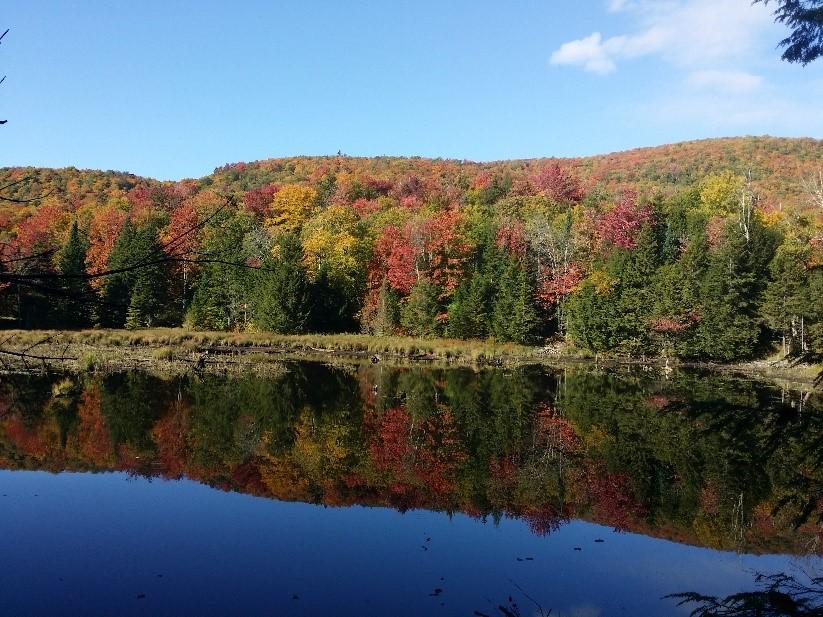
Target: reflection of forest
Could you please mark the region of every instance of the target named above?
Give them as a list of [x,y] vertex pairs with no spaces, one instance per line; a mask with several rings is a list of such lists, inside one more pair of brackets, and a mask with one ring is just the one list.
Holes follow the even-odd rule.
[[5,381],[0,392],[0,467],[13,469],[116,470],[169,478],[191,478],[220,488],[264,496],[334,505],[365,504],[457,511],[478,517],[520,516],[537,534],[547,534],[571,518],[584,518],[617,528],[703,545],[751,551],[819,552],[823,531],[823,406],[818,396],[776,389],[759,383],[688,373],[665,381],[643,374],[576,369],[550,375],[538,369],[473,372],[469,370],[393,369],[377,366],[334,368],[308,363],[295,365],[278,378],[195,376],[169,381],[138,373],[78,378],[17,377]]

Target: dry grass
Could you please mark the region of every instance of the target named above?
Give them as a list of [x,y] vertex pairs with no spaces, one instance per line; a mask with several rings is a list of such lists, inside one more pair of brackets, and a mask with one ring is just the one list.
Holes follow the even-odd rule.
[[171,359],[181,353],[202,352],[206,350],[257,354],[286,353],[312,355],[329,355],[409,359],[469,364],[496,364],[529,361],[538,362],[547,356],[546,349],[488,340],[427,339],[422,338],[352,334],[279,335],[270,333],[199,332],[176,328],[156,328],[133,331],[96,329],[76,331],[9,331],[4,334],[16,348],[49,339],[49,347],[59,344],[80,345],[96,349],[127,348],[151,348],[156,360]]
[[[528,364],[566,365],[572,363],[593,361],[588,354],[569,346],[533,347],[487,340],[429,339],[422,338],[349,334],[278,335],[273,333],[192,331],[180,328],[156,328],[143,330],[7,331],[0,337],[0,348],[19,351],[42,341],[30,352],[43,355],[66,355],[74,358],[67,366],[78,371],[105,371],[135,368],[172,372],[190,371],[200,358],[207,358],[208,370],[234,371],[252,368],[256,371],[274,370],[282,359],[317,359],[326,362],[375,359],[390,364],[428,363],[471,366],[510,366]],[[762,361],[713,366],[719,370],[735,370],[763,378],[789,379],[808,384],[813,383],[823,367],[816,365],[792,365]],[[598,361],[604,364],[640,363],[653,364],[660,359],[602,358]],[[0,355],[0,360],[10,360]]]
[[[5,331],[0,339],[0,372],[26,372],[54,369],[79,373],[105,373],[135,369],[165,376],[181,374],[195,371],[234,373],[249,371],[270,375],[280,373],[286,369],[280,358],[270,354],[259,355],[242,353],[209,355],[202,353],[200,344],[164,344],[170,340],[168,335],[134,337],[132,331],[90,331]],[[25,358],[1,352],[27,353]]]

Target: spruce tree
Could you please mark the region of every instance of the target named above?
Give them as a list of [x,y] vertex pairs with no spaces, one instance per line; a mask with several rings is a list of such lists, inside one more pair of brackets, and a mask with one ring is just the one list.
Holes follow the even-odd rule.
[[422,279],[413,286],[404,306],[401,312],[401,323],[407,330],[409,334],[416,336],[435,336],[440,334],[442,329],[438,320],[438,316],[440,312],[440,305],[438,299],[438,288],[427,280]]
[[625,252],[621,250],[616,251],[618,259],[611,263],[611,273],[620,280],[617,302],[617,319],[613,321],[614,329],[613,335],[619,349],[624,352],[635,355],[646,353],[653,349],[649,326],[653,303],[653,298],[651,294],[653,277],[657,268],[659,256],[657,239],[652,226],[645,226],[639,234],[634,248]]
[[378,303],[372,323],[372,330],[375,335],[382,336],[395,334],[400,322],[400,313],[399,298],[397,292],[389,285],[388,281],[384,279],[379,292]]
[[770,255],[774,252],[775,235],[758,223],[755,217],[748,241],[733,221],[727,224],[724,239],[710,254],[700,290],[701,302],[701,316],[696,332],[696,351],[702,356],[727,361],[752,355],[760,342],[762,332],[759,308],[762,292],[768,279],[767,271]]
[[113,272],[104,278],[101,297],[101,302],[98,310],[97,321],[103,326],[113,328],[122,328],[125,324],[127,312],[130,303],[132,287],[134,283],[135,271],[119,271],[135,263],[134,247],[135,229],[127,218],[121,229],[108,260],[107,265],[107,271]]
[[614,349],[619,342],[615,335],[615,324],[619,317],[617,309],[616,295],[614,291],[600,288],[593,280],[589,279],[584,281],[568,301],[566,308],[566,320],[568,337],[577,344],[587,349],[598,353]]
[[491,322],[495,292],[490,273],[477,269],[470,278],[458,287],[453,300],[448,307],[448,321],[447,334],[452,337],[465,339],[472,338],[485,338],[491,331]]
[[497,339],[508,342],[527,343],[532,340],[537,320],[534,298],[534,291],[526,269],[518,260],[511,258],[500,279],[492,317],[492,331]]
[[813,317],[810,313],[811,305],[809,294],[810,283],[807,265],[810,251],[808,245],[804,245],[792,238],[783,243],[778,249],[769,267],[770,279],[765,291],[761,313],[770,327],[781,335],[782,349],[783,355],[806,351],[806,321],[813,321]]
[[196,327],[215,330],[240,329],[247,325],[249,303],[252,295],[251,272],[245,265],[248,255],[244,239],[252,228],[252,218],[245,213],[226,213],[216,219],[206,231],[203,253],[208,256],[210,261],[202,265],[194,282],[194,292],[188,315],[190,322]]
[[808,301],[805,312],[808,316],[808,324],[804,324],[804,328],[808,335],[808,340],[809,350],[819,361],[823,356],[823,301],[820,300],[823,298],[823,265],[816,265],[809,273]]
[[79,229],[76,219],[72,225],[69,235],[58,256],[58,271],[67,278],[61,279],[60,296],[57,302],[57,327],[78,328],[88,327],[91,322],[91,307],[93,303],[94,294],[86,277],[86,242]]
[[708,256],[705,234],[702,232],[689,239],[687,246],[676,262],[663,264],[656,272],[651,286],[652,322],[662,325],[654,334],[660,345],[660,350],[666,355],[671,354],[682,357],[692,357],[700,354],[695,342],[695,327],[701,313],[700,287]]
[[162,323],[164,314],[167,309],[167,290],[170,279],[168,269],[162,261],[163,253],[158,237],[158,225],[148,224],[136,233],[132,245],[136,263],[141,265],[134,272],[125,324],[127,328],[150,327]]
[[492,334],[494,305],[496,299],[501,276],[507,265],[507,260],[495,243],[495,228],[490,225],[483,225],[478,231],[478,246],[473,255],[473,266],[471,275],[458,286],[453,299],[448,308],[448,318],[447,335],[457,338],[484,338]]
[[277,255],[266,259],[255,278],[254,301],[254,322],[259,328],[285,334],[303,333],[306,329],[311,311],[311,293],[307,275],[302,263],[302,248],[298,237],[291,233],[280,238],[276,248]]

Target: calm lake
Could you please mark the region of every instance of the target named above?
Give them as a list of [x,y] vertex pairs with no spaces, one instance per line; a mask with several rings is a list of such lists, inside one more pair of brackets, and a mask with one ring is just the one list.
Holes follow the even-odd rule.
[[404,368],[295,362],[275,376],[194,375],[167,379],[136,372],[103,376],[3,376],[0,389],[0,615],[425,615],[510,616],[684,615],[736,593],[767,590],[776,580],[757,576],[787,575],[776,592],[745,597],[780,604],[785,612],[721,614],[814,615],[823,602],[823,494],[823,403],[821,395],[718,374],[584,368],[491,370]]

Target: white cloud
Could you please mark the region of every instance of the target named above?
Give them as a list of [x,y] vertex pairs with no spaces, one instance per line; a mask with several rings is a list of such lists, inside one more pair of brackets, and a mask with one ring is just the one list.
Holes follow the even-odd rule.
[[[731,133],[797,135],[820,135],[823,130],[823,116],[819,112],[819,101],[823,94],[823,80],[810,80],[803,83],[802,93],[796,88],[759,83],[746,90],[753,82],[741,75],[737,86],[724,88],[708,83],[705,88],[689,83],[694,75],[690,75],[687,83],[626,112],[646,123],[654,122],[664,126],[687,125],[697,130],[713,133]],[[715,76],[708,76],[707,81],[712,82]],[[730,76],[727,81],[735,79]]]
[[610,11],[625,13],[634,17],[637,26],[635,32],[604,38],[598,31],[584,38],[563,43],[551,56],[551,63],[557,65],[576,65],[594,73],[605,74],[616,70],[618,61],[655,54],[680,67],[699,67],[709,64],[739,60],[749,54],[764,32],[773,24],[769,9],[760,4],[752,6],[750,0],[609,0],[607,6]]
[[630,0],[609,0],[607,4],[609,12],[619,12],[626,9],[633,4]]
[[698,93],[658,100],[644,109],[645,117],[667,125],[673,122],[686,122],[693,126],[713,130],[731,129],[737,131],[757,127],[761,132],[775,130],[801,134],[820,129],[821,123],[812,121],[816,114],[816,107],[799,102],[788,101],[779,96],[769,95],[757,98],[745,97],[731,97],[713,93]]
[[553,53],[550,60],[552,64],[564,65],[579,65],[588,71],[600,74],[606,74],[616,70],[616,64],[602,47],[602,36],[598,31],[587,37],[562,44],[560,48]]
[[[659,65],[645,95],[639,100],[613,103],[628,120],[644,127],[653,124],[689,127],[700,134],[762,133],[818,136],[823,129],[823,116],[819,112],[819,101],[823,93],[823,80],[805,79],[799,84],[787,70],[774,70],[780,63],[775,47],[783,28],[774,24],[771,8],[745,0],[602,0],[604,23],[599,30],[585,37],[563,43],[551,55],[551,64],[573,66],[600,75],[612,74],[638,57]],[[624,30],[605,34],[609,23],[628,23]],[[619,14],[619,21],[606,12]]]
[[755,91],[763,85],[763,77],[743,71],[729,70],[701,70],[691,72],[686,79],[686,84],[697,90],[712,90],[733,93],[745,93]]

